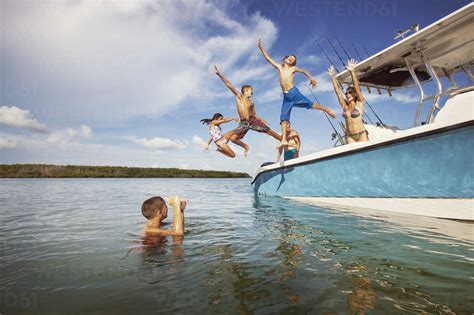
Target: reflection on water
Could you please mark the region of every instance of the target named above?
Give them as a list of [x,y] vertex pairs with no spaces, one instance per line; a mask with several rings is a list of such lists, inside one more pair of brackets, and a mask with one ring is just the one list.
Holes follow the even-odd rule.
[[[474,310],[472,273],[473,267],[472,242],[439,234],[432,230],[416,230],[399,223],[306,205],[278,198],[254,198],[248,180],[150,179],[76,179],[72,180],[0,180],[2,219],[0,226],[0,236],[2,240],[0,267],[0,313],[48,314],[55,313],[121,314],[183,313],[334,313],[353,314],[376,313],[470,313]],[[186,234],[180,237],[141,234],[145,222],[139,210],[142,200],[157,194],[178,194],[186,196],[191,202],[186,214]]]
[[179,267],[179,263],[182,262],[184,251],[180,245],[183,244],[184,236],[180,235],[168,236],[148,233],[141,236],[141,242],[140,246],[136,248],[132,248],[132,250],[137,250],[142,256],[142,269],[140,273],[149,284],[157,283],[161,281],[160,273],[163,273],[164,268],[159,268],[169,264],[170,268],[166,272],[170,274],[176,274]]
[[352,291],[347,297],[347,301],[349,310],[351,314],[364,314],[365,312],[374,308],[375,300],[376,297],[371,285],[372,281],[368,278],[363,276],[357,276],[353,275],[351,280],[352,284]]

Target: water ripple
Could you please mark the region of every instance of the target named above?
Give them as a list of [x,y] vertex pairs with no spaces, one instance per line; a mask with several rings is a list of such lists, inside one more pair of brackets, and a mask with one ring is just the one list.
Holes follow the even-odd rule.
[[[205,179],[24,179],[20,180],[0,180],[2,217],[0,224],[1,249],[0,270],[0,292],[7,302],[1,305],[0,313],[48,314],[53,313],[111,313],[117,314],[169,312],[182,313],[275,313],[400,313],[471,313],[473,309],[473,242],[440,234],[434,227],[416,228],[392,222],[383,216],[363,217],[344,212],[309,206],[279,198],[254,198],[248,180]],[[191,201],[186,213],[186,232],[183,238],[159,236],[147,239],[141,234],[145,222],[140,213],[141,202],[152,195],[183,194]]]

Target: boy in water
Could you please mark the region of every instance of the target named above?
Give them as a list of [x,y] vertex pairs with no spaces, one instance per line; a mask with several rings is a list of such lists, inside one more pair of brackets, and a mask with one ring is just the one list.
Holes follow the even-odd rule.
[[[144,233],[147,234],[178,235],[184,235],[184,211],[187,205],[187,201],[184,199],[177,196],[174,196],[163,199],[162,197],[156,196],[151,198],[150,198],[143,202],[141,209],[143,215],[148,221],[144,229]],[[174,212],[172,228],[171,230],[160,229],[160,227],[163,220],[167,218],[168,210],[165,199],[173,208],[173,214]]]
[[239,126],[235,130],[234,134],[231,138],[231,141],[235,143],[245,136],[249,129],[259,132],[265,133],[273,137],[279,141],[281,141],[281,136],[273,130],[269,128],[268,123],[256,114],[254,103],[251,98],[253,94],[253,88],[249,85],[243,85],[241,88],[241,92],[238,92],[233,86],[221,73],[218,68],[214,65],[215,72],[232,92],[235,95],[236,99],[237,110],[239,114],[240,120]]
[[314,103],[302,94],[294,85],[294,74],[297,72],[302,73],[307,76],[310,81],[311,86],[314,88],[317,84],[316,80],[305,70],[296,67],[296,55],[290,55],[283,58],[283,64],[276,63],[269,55],[263,47],[261,38],[259,38],[258,46],[266,60],[274,67],[278,70],[280,85],[284,94],[280,117],[282,133],[282,138],[279,147],[282,147],[288,145],[287,132],[287,126],[290,120],[291,111],[293,107],[298,107],[310,109],[310,108],[324,111],[334,119],[337,115],[330,109],[317,103]]

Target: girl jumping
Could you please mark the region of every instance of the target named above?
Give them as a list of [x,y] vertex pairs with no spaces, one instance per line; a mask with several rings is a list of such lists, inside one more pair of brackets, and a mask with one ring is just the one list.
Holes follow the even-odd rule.
[[[212,118],[204,119],[200,120],[204,124],[209,125],[209,131],[211,136],[209,139],[205,148],[207,150],[211,142],[214,141],[218,149],[217,151],[233,159],[236,155],[232,148],[227,144],[234,133],[234,129],[222,135],[222,130],[220,126],[221,124],[229,122],[233,120],[239,122],[239,119],[235,118],[224,118],[222,114],[218,113],[215,113]],[[247,144],[243,143],[241,140],[238,144],[244,148],[244,156],[248,156],[247,155],[249,148]]]

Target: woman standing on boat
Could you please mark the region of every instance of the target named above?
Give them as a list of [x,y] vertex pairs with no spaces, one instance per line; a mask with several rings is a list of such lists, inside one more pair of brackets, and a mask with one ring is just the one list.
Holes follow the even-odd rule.
[[346,119],[346,144],[357,142],[366,141],[368,140],[368,133],[365,128],[363,123],[362,116],[364,109],[364,100],[355,71],[356,62],[352,59],[350,59],[346,68],[350,73],[353,83],[353,87],[347,87],[344,98],[341,88],[335,77],[335,68],[331,65],[328,70],[335,92],[343,110],[342,116]]

